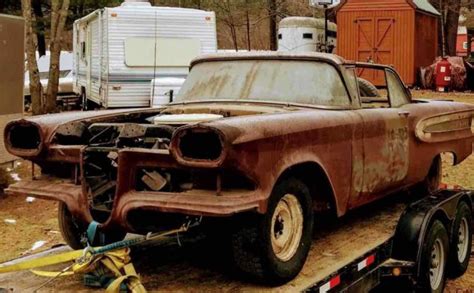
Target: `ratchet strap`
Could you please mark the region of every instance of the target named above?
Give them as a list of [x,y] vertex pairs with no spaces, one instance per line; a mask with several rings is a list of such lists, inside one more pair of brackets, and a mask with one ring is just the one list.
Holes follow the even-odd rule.
[[[146,290],[140,281],[130,257],[130,248],[126,247],[121,247],[109,246],[109,250],[104,247],[93,248],[89,246],[82,250],[77,250],[54,255],[46,256],[9,265],[0,265],[0,273],[17,272],[15,271],[29,270],[38,276],[54,278],[81,273],[89,273],[93,272],[96,274],[103,275],[107,271],[111,273],[114,280],[107,285],[106,292],[120,292],[127,288],[129,292],[138,293],[144,293]],[[74,261],[74,264],[61,271],[49,271],[37,270],[37,268],[64,263]],[[94,239],[98,224],[93,221],[86,232],[90,243]],[[104,271],[103,267],[108,269]]]
[[[85,283],[102,284],[101,279],[110,280],[107,275],[112,274],[112,281],[107,283],[107,287],[106,292],[120,292],[126,289],[131,292],[136,293],[143,293],[147,292],[142,284],[130,258],[130,247],[138,244],[176,234],[177,236],[181,232],[185,232],[201,223],[202,217],[195,220],[190,220],[184,224],[179,228],[155,234],[150,233],[146,236],[133,239],[124,240],[100,247],[91,247],[90,244],[95,240],[99,225],[97,222],[92,222],[87,229],[88,246],[83,250],[78,250],[26,260],[13,264],[0,264],[0,273],[6,273],[26,270],[30,270],[37,275],[53,279],[63,276],[67,276],[79,273],[93,273],[85,276]],[[50,271],[36,270],[39,268],[57,264],[65,263],[71,261],[75,262],[61,271]],[[103,235],[99,235],[99,241],[103,242]]]

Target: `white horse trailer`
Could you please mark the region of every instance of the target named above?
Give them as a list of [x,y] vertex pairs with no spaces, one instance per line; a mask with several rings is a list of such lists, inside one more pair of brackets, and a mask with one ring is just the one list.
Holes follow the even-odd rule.
[[[278,37],[278,51],[303,52],[320,52],[324,51],[325,32],[324,31],[325,28],[324,19],[320,19],[309,17],[288,17],[281,20],[279,24]],[[328,21],[328,45],[329,52],[333,52],[336,46],[337,34],[337,24]]]
[[91,102],[103,108],[138,107],[150,107],[151,84],[152,79],[163,77],[185,78],[188,73],[189,62],[200,54],[217,52],[216,22],[215,13],[193,9],[162,7],[154,7],[147,1],[126,0],[120,7],[100,9],[74,22],[74,91],[83,97],[84,106]]

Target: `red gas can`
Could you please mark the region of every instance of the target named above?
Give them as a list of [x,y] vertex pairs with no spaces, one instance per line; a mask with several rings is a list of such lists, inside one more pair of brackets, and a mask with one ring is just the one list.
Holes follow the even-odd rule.
[[448,91],[450,87],[451,83],[451,65],[447,58],[443,57],[441,61],[437,63],[435,73],[435,80],[436,90],[442,92]]

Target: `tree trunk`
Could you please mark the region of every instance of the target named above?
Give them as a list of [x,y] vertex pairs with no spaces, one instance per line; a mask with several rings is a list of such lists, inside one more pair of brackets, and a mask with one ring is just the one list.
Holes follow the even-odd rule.
[[439,50],[441,55],[445,55],[456,56],[456,45],[457,33],[461,4],[461,0],[430,0],[431,4],[441,13],[440,19],[439,38]]
[[267,7],[269,19],[269,49],[273,51],[277,49],[277,9],[276,0],[267,0]]
[[47,113],[56,112],[57,109],[56,104],[59,81],[60,65],[60,59],[62,35],[67,17],[69,6],[69,0],[62,0],[62,4],[60,0],[52,0],[51,13],[51,33],[50,46],[50,63],[48,85],[46,95],[46,109]]
[[247,48],[249,52],[251,49],[251,39],[250,32],[251,30],[250,25],[249,4],[250,6],[249,1],[250,0],[246,0],[245,2],[246,6],[246,24],[247,42]]
[[36,24],[36,32],[37,40],[38,52],[40,57],[46,55],[45,29],[44,17],[43,12],[41,7],[42,1],[40,0],[34,0],[32,1],[33,11],[35,16]]
[[42,86],[40,80],[36,58],[36,51],[35,49],[32,18],[32,13],[31,0],[21,0],[23,16],[25,20],[26,40],[26,46],[27,60],[30,82],[30,92],[32,104],[32,109],[33,115],[38,115],[44,113],[44,110],[42,100]]
[[456,47],[458,27],[459,23],[459,19],[461,4],[461,0],[446,0],[448,9],[447,10],[446,23],[445,30],[446,40],[447,54],[451,56],[456,56]]

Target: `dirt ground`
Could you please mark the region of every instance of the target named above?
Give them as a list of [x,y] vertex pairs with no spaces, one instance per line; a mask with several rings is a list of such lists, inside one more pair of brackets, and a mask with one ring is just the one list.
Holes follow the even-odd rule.
[[[26,198],[8,196],[0,192],[0,263],[5,261],[40,252],[64,244],[57,223],[57,203],[35,199],[31,202],[27,202]],[[470,157],[458,166],[449,166],[450,157],[445,156],[443,160],[443,182],[450,184],[458,184],[466,188],[474,188],[474,156]],[[471,260],[469,271],[463,277],[448,281],[446,292],[474,292],[474,255]],[[11,165],[5,165],[13,180],[31,178],[31,165],[23,160]],[[439,99],[450,99],[474,104],[474,94],[460,93],[453,94],[436,94]],[[435,94],[428,91],[414,91],[413,96],[417,98],[429,98]],[[169,259],[157,260],[156,265],[163,264],[175,258],[169,255]],[[158,281],[148,276],[145,283],[157,285]],[[161,274],[173,274],[156,268],[152,268]],[[69,281],[80,283],[80,278],[73,278]],[[185,261],[178,265],[178,267],[187,266]],[[183,256],[178,258],[182,260],[188,254],[184,252]],[[32,250],[35,244],[41,247]],[[207,281],[212,282],[212,275]],[[54,286],[52,290],[60,290]]]

